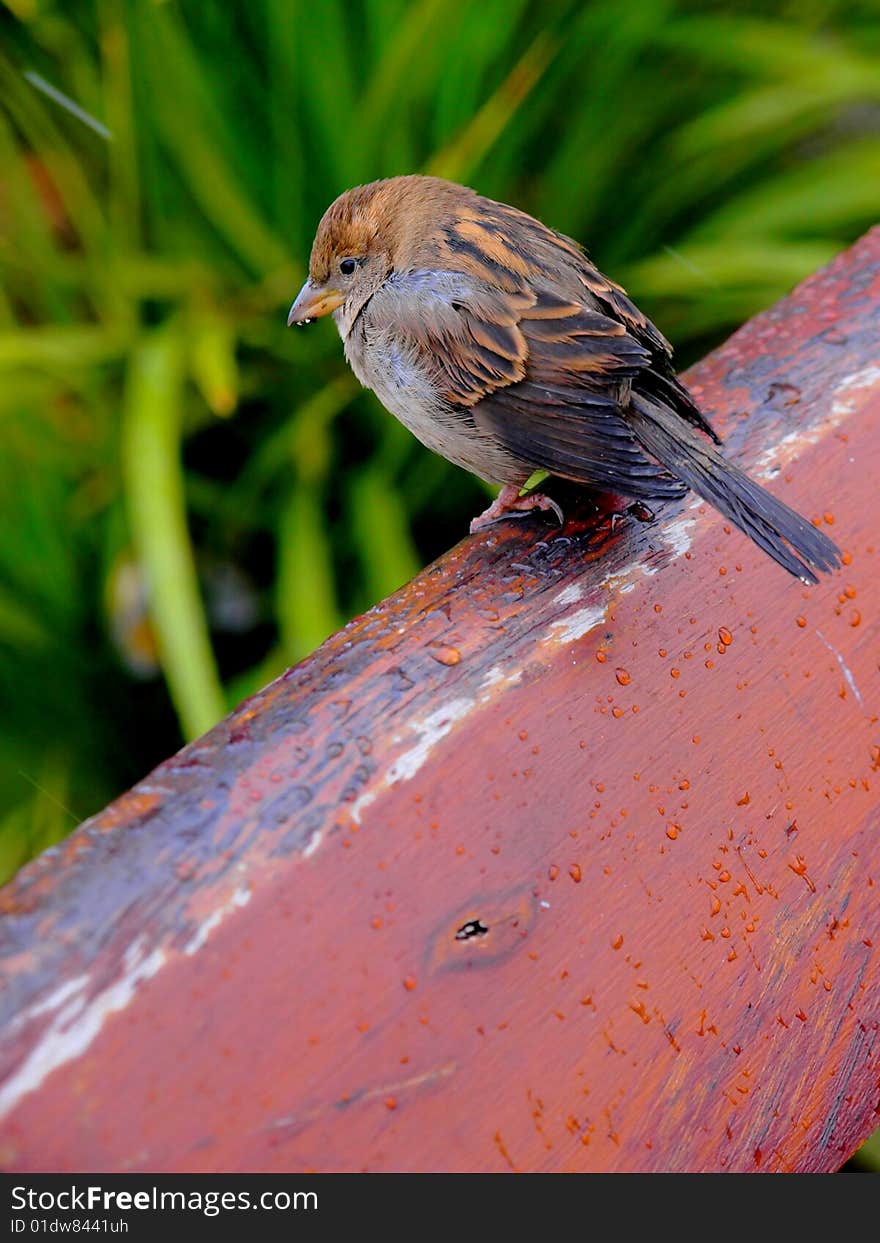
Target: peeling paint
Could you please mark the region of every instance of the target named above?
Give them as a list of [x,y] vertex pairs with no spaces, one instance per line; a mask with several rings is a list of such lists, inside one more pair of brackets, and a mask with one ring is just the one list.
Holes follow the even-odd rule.
[[[351,805],[351,817],[359,824],[362,811],[373,802],[384,789],[399,782],[411,780],[428,760],[434,748],[450,731],[457,722],[465,718],[479,701],[474,697],[462,697],[452,700],[421,719],[410,723],[406,732],[418,736],[418,742],[398,757],[383,776],[379,777],[372,788],[366,791]],[[396,735],[391,741],[398,744],[402,740],[400,735]]]
[[[4,1116],[17,1105],[23,1097],[39,1088],[48,1075],[61,1066],[79,1057],[88,1049],[110,1015],[125,1009],[135,995],[138,983],[156,974],[166,961],[166,952],[158,949],[146,955],[143,949],[145,937],[140,937],[126,951],[123,958],[124,973],[120,979],[90,999],[86,995],[90,977],[83,974],[56,991],[55,998],[66,988],[69,999],[39,1039],[17,1071],[9,1077],[0,1090],[0,1117]],[[30,1008],[23,1016],[23,1022],[46,1011],[47,999]]]
[[663,529],[663,535],[668,545],[672,551],[676,560],[690,550],[692,542],[690,532],[696,525],[696,519],[692,518],[680,517],[667,524]]
[[553,598],[553,603],[562,606],[566,606],[570,604],[576,603],[583,598],[584,590],[581,584],[577,582],[569,583],[569,584]]
[[201,923],[193,936],[184,948],[184,953],[188,955],[195,954],[204,945],[215,928],[233,911],[246,905],[252,897],[252,890],[242,887],[235,890],[230,899],[224,904],[218,907]]
[[589,606],[575,612],[563,620],[554,622],[549,629],[547,637],[551,638],[554,634],[558,641],[567,644],[581,638],[596,626],[602,623],[605,617],[605,607]]
[[85,977],[80,976],[67,981],[42,1000],[33,1004],[13,1019],[10,1030],[15,1031],[35,1018],[59,1008],[69,999],[76,995],[82,988]]
[[818,417],[798,427],[783,437],[759,455],[750,473],[765,480],[772,478],[779,473],[780,465],[787,464],[797,457],[799,452],[818,443],[861,407],[862,401],[850,395],[864,389],[866,396],[876,385],[880,377],[880,367],[872,364],[853,372],[842,378],[832,391],[827,410],[820,413]]
[[484,676],[481,683],[481,688],[489,688],[493,686],[507,681],[509,676],[500,665],[493,665]]
[[323,838],[323,833],[320,828],[314,830],[310,837],[308,842],[302,852],[302,858],[310,858],[317,850]]

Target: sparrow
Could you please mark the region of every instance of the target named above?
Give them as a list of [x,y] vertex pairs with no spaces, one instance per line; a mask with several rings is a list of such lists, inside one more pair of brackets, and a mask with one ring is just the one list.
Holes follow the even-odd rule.
[[522,495],[523,484],[537,471],[638,501],[678,499],[692,488],[788,571],[808,584],[839,565],[840,552],[828,537],[722,456],[720,439],[674,371],[670,343],[615,282],[600,273],[578,243],[519,210],[442,179],[411,174],[378,181],[346,191],[331,204],[320,221],[311,251],[308,278],[290,310],[288,326],[332,314],[353,373],[426,447],[502,489],[494,502],[470,524],[473,532],[506,515],[546,508],[562,513],[554,501],[538,491]]

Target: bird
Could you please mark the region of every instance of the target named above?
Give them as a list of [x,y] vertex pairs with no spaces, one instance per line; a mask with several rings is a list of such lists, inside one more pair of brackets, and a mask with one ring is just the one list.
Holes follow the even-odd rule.
[[493,503],[470,524],[473,533],[508,515],[551,509],[563,521],[558,503],[541,491],[523,492],[525,483],[538,471],[593,489],[643,502],[680,499],[691,488],[789,572],[809,585],[840,564],[840,551],[825,534],[722,456],[720,438],[674,371],[671,345],[618,284],[600,272],[577,242],[520,210],[441,178],[405,174],[357,186],[338,196],[320,219],[310,254],[308,277],[289,311],[288,326],[332,315],[356,378],[428,448],[501,489]]

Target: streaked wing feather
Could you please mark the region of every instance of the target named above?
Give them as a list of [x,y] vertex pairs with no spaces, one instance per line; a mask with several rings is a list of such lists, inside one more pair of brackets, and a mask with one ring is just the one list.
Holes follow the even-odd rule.
[[650,355],[618,321],[574,302],[568,302],[540,291],[535,306],[524,312],[520,325],[528,350],[528,372],[525,380],[487,395],[472,411],[477,425],[491,431],[512,453],[559,476],[596,487],[646,499],[674,498],[684,494],[682,485],[648,457],[620,415],[620,403],[627,401],[630,386],[650,362]]
[[672,361],[672,347],[665,337],[629,298],[621,287],[606,277],[585,259],[585,270],[581,273],[584,284],[599,304],[624,325],[627,331],[649,352],[651,364],[640,378],[639,387],[667,404],[688,423],[705,433],[717,444],[722,444],[721,439],[696,404],[687,389],[677,377]]
[[512,454],[558,476],[606,491],[617,491],[639,499],[671,499],[681,497],[687,489],[657,464],[650,461],[620,417],[615,399],[579,389],[565,390],[548,387],[527,380],[486,397],[473,410],[477,426],[494,434]]
[[646,455],[619,412],[651,363],[651,354],[618,319],[552,290],[520,287],[501,289],[459,272],[420,270],[396,278],[382,294],[383,323],[391,322],[403,349],[418,353],[440,395],[453,407],[469,410],[478,429],[494,437],[514,458],[576,482],[645,499],[679,497],[682,485]]
[[404,348],[417,352],[441,396],[453,406],[472,407],[486,395],[521,380],[525,376],[528,347],[519,325],[523,312],[535,302],[535,295],[525,289],[506,291],[494,288],[455,272],[422,270],[405,274],[388,283],[382,299],[383,321],[392,323]]
[[[514,208],[481,198],[478,216],[461,223],[449,231],[450,247],[456,251],[462,243],[463,230],[472,248],[484,253],[502,246],[509,265],[511,257],[527,264],[529,271],[539,273],[546,283],[567,291],[575,303],[588,305],[618,324],[619,328],[647,352],[649,365],[644,367],[638,386],[667,404],[686,421],[720,444],[721,440],[675,374],[670,343],[651,320],[633,303],[623,288],[595,267],[579,243]],[[491,271],[503,271],[505,265],[498,262]],[[482,237],[483,247],[475,247],[474,241]]]

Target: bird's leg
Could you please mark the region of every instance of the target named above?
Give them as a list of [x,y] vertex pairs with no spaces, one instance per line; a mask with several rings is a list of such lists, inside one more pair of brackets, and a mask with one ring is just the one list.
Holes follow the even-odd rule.
[[534,510],[548,510],[554,512],[561,526],[564,522],[564,515],[559,505],[547,495],[535,492],[521,496],[519,485],[509,484],[503,487],[497,497],[487,509],[471,521],[470,532],[474,533],[502,518],[530,512]]

